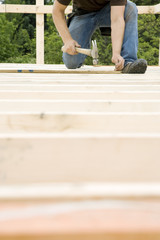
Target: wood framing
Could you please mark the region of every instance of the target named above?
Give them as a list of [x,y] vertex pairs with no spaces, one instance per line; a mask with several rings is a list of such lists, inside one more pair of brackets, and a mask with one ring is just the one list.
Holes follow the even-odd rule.
[[[44,14],[42,13],[37,13],[36,16],[36,50],[37,60],[37,64],[44,64]],[[36,5],[38,5],[43,7],[44,5],[44,0],[36,0]]]
[[80,133],[82,131],[88,133],[94,132],[95,133],[119,133],[123,132],[125,133],[129,132],[133,132],[146,133],[144,132],[153,133],[160,133],[160,113],[133,113],[128,112],[124,113],[113,112],[105,113],[81,113],[79,112],[62,114],[64,113],[56,113],[52,112],[48,113],[35,113],[31,111],[27,113],[23,112],[14,112],[0,113],[0,133],[20,133],[39,132],[44,133],[57,132],[71,133],[78,132]]
[[101,200],[105,199],[128,199],[132,200],[139,199],[160,199],[160,183],[140,183],[142,182],[134,183],[120,183],[92,182],[94,183],[81,182],[81,184],[67,183],[52,183],[22,184],[24,185],[19,184],[13,185],[15,184],[7,185],[0,185],[0,205],[4,201],[40,201],[49,200],[60,201],[64,202],[69,200],[72,201],[79,200],[79,201],[83,200],[87,200],[89,199],[93,201],[97,199]]
[[33,202],[13,202],[9,203],[5,202],[0,203],[0,240],[54,240],[52,239],[61,240],[104,240],[108,239],[113,240],[158,240],[160,237],[160,203],[155,200],[148,201],[148,200],[143,201],[141,200],[135,202],[127,200],[122,201],[98,200],[92,201],[68,201],[61,203],[57,203],[53,201]]
[[160,3],[156,5],[154,7],[154,14],[160,14]]
[[[36,40],[37,46],[36,48],[37,58],[36,60],[37,64],[44,64],[44,14],[51,14],[52,12],[52,8],[54,7],[50,6],[44,5],[44,0],[36,0],[36,5],[26,5],[4,4],[0,4],[0,13],[29,13],[36,14]],[[154,6],[138,6],[138,13],[141,14],[160,14],[160,4],[158,4]],[[65,12],[66,14],[71,12],[72,10],[72,6],[68,6]],[[160,64],[160,53],[159,54],[159,66]],[[159,50],[160,51],[160,47]]]
[[[0,7],[0,12],[11,13],[25,13],[42,14],[51,14],[52,12],[52,8],[54,8],[50,5],[46,5],[42,6],[42,5],[38,3],[37,5],[27,5],[9,4],[1,4]],[[138,6],[138,13],[141,14],[160,14],[160,4],[158,4],[154,6]],[[69,5],[66,9],[65,13],[67,14],[71,12],[72,11],[72,7],[70,6]]]
[[36,100],[34,99],[45,100],[58,100],[62,99],[71,100],[77,99],[82,100],[84,99],[89,100],[95,99],[100,100],[104,100],[108,99],[113,100],[128,100],[126,99],[133,100],[137,100],[135,99],[144,100],[148,99],[153,100],[160,100],[160,91],[148,91],[150,92],[144,91],[136,91],[138,92],[130,91],[121,92],[109,91],[100,91],[102,92],[96,91],[84,91],[86,92],[78,91],[67,91],[69,92],[63,91],[34,91],[20,90],[22,91],[14,90],[0,90],[0,99],[20,99],[31,99]]
[[71,182],[75,183],[86,182],[116,182],[121,183],[126,182],[160,182],[160,173],[159,175],[160,163],[159,159],[160,153],[160,134],[138,133],[116,134],[90,133],[27,133],[4,134],[0,133],[1,159],[1,180],[0,184],[23,184],[49,182]]

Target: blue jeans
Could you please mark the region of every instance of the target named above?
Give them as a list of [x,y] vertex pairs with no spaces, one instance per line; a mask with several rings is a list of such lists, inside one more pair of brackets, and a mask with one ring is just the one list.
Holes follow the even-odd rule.
[[[74,16],[69,27],[69,30],[73,39],[77,41],[81,46],[83,48],[90,48],[92,35],[97,28],[102,27],[110,27],[111,25],[110,12],[111,8],[109,2],[106,6],[97,12],[94,12],[79,16]],[[129,62],[133,62],[137,60],[138,42],[138,28],[137,23],[138,13],[136,5],[132,1],[127,0],[127,4],[126,4],[124,16],[125,24],[125,32],[121,51],[121,55],[125,60],[125,66]],[[87,55],[80,54],[74,55],[73,56],[63,52],[63,61],[67,68],[72,69],[81,67]]]

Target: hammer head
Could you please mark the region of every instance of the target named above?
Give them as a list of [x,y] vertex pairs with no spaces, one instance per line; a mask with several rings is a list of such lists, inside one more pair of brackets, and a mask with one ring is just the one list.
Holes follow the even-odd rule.
[[98,57],[98,51],[97,44],[96,40],[92,40],[92,44],[91,55],[93,59],[93,65],[97,65],[98,63],[98,59],[99,55]]

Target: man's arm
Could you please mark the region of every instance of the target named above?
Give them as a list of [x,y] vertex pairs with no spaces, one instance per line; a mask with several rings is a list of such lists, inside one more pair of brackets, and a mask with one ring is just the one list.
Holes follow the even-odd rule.
[[52,11],[53,20],[58,31],[63,41],[64,45],[64,51],[71,55],[73,55],[77,54],[75,47],[80,47],[80,46],[71,36],[68,28],[66,23],[65,16],[65,10],[67,6],[65,5],[60,4],[57,0],[55,0],[53,7],[53,13]]
[[111,33],[112,41],[112,62],[116,64],[115,65],[116,70],[120,70],[119,71],[123,69],[125,60],[124,60],[120,54],[121,54],[121,50],[124,36],[125,25],[124,16],[125,6],[111,6],[111,23],[112,35]]

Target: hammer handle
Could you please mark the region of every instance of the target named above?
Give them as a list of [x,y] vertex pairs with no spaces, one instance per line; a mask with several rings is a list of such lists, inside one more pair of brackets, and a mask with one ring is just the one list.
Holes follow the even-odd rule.
[[[84,54],[90,56],[91,56],[91,49],[88,49],[80,48],[77,47],[75,48],[78,53]],[[64,51],[64,47],[63,46],[61,50]]]
[[81,48],[76,47],[76,51],[79,53],[84,54],[90,56],[91,56],[91,49],[87,49]]

